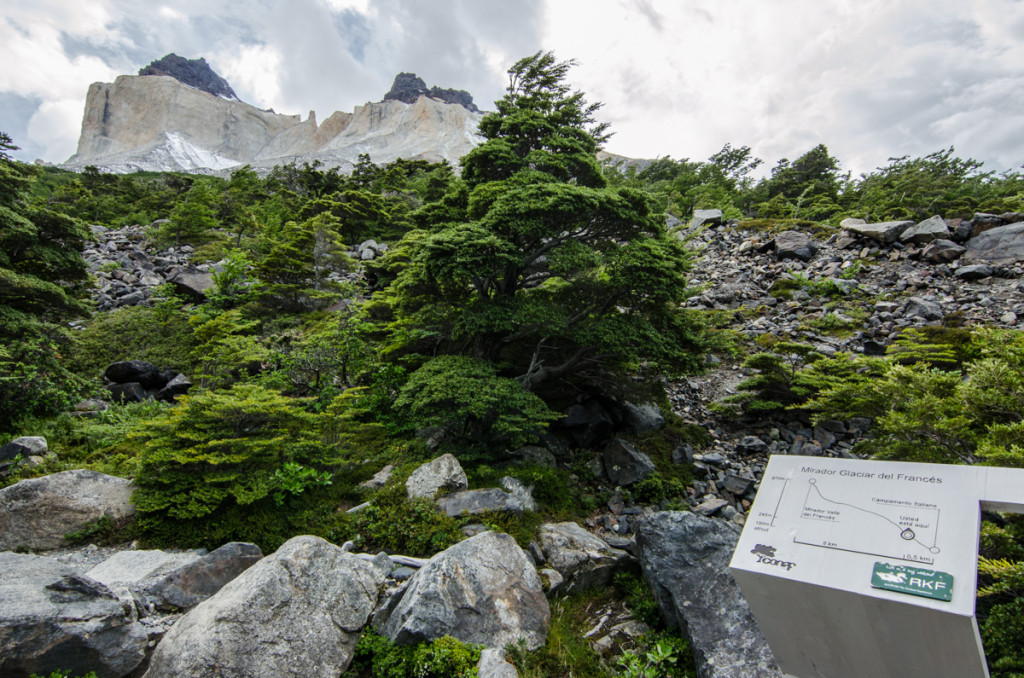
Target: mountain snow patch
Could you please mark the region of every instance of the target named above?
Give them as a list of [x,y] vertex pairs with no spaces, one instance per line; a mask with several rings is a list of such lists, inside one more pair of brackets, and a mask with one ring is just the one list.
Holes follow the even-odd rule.
[[223,170],[243,164],[237,160],[220,156],[212,152],[194,145],[176,132],[165,132],[166,141],[164,148],[173,160],[184,170],[200,169]]

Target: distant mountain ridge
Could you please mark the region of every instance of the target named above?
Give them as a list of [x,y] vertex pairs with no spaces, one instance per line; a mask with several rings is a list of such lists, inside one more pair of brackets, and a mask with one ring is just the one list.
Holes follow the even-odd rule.
[[357,106],[352,113],[335,111],[319,125],[313,112],[304,120],[298,115],[282,115],[240,102],[228,83],[211,69],[204,59],[190,60],[171,54],[140,70],[140,76],[120,76],[112,83],[94,83],[89,88],[77,152],[64,165],[72,170],[92,165],[109,172],[172,171],[223,173],[247,164],[261,170],[292,162],[319,162],[326,166],[350,170],[362,153],[381,164],[401,158],[456,162],[481,141],[476,129],[482,116],[468,92],[427,87],[421,79],[410,73],[399,74],[385,100]]

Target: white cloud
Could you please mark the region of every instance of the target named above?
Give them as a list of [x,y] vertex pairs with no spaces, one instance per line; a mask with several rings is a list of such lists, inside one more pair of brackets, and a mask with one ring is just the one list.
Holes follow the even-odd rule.
[[211,60],[215,64],[220,75],[226,79],[238,93],[243,91],[250,96],[242,98],[262,107],[279,108],[285,103],[281,100],[282,55],[275,47],[264,45],[253,45],[215,55]]
[[43,102],[29,120],[28,133],[31,140],[44,149],[44,157],[65,159],[70,156],[76,147],[83,116],[83,102],[76,99],[65,99],[67,100],[47,101]]
[[158,10],[157,14],[163,18],[176,21],[183,21],[187,20],[187,16],[175,9],[166,5],[162,5]]

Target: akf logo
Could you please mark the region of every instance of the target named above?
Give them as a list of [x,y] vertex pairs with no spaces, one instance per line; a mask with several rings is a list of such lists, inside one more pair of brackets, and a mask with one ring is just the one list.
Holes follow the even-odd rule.
[[768,545],[758,544],[751,551],[757,558],[758,564],[766,564],[784,568],[788,571],[796,566],[796,562],[784,561],[776,557],[776,548]]

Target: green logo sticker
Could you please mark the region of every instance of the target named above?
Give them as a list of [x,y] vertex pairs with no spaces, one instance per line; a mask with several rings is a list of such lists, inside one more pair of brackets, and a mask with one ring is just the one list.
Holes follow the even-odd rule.
[[954,578],[951,574],[915,567],[876,562],[872,573],[871,586],[875,588],[929,598],[949,602],[952,597],[952,591]]

